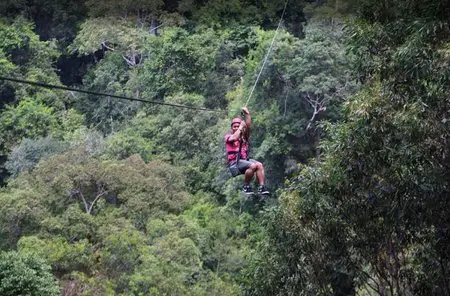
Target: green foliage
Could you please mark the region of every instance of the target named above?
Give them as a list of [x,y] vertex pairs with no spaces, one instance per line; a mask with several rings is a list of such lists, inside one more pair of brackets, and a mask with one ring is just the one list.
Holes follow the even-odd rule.
[[253,27],[241,26],[237,26],[223,31],[223,42],[218,47],[215,59],[215,67],[208,75],[202,91],[205,98],[205,106],[209,108],[218,109],[225,109],[228,103],[226,96],[230,90],[238,86],[243,75],[244,71],[244,58],[252,48],[257,45],[257,36]]
[[114,231],[104,238],[102,242],[103,245],[99,260],[101,265],[105,266],[105,271],[113,277],[119,277],[123,274],[132,272],[136,266],[140,264],[141,258],[146,256],[149,252],[149,248],[145,243],[145,239],[139,231],[131,227],[124,229]]
[[[198,23],[221,28],[226,28],[238,25],[250,26],[255,25],[260,25],[266,28],[272,28],[276,27],[279,21],[285,2],[280,0],[272,1],[267,0],[257,1],[243,1],[233,0],[229,1],[221,0],[206,1],[203,5],[199,5],[197,9],[191,9],[193,17]],[[288,27],[298,34],[296,26],[304,20],[302,10],[304,1],[290,2],[284,20]]]
[[0,294],[6,296],[25,295],[36,296],[59,295],[60,293],[57,282],[53,278],[50,272],[50,268],[42,259],[30,254],[23,254],[15,252],[0,252]]
[[[177,216],[187,207],[182,174],[172,167],[156,160],[146,165],[137,155],[123,161],[99,161],[85,150],[70,152],[41,161],[29,174],[23,174],[11,181],[6,197],[16,209],[29,198],[42,207],[46,214],[35,220],[32,215],[40,214],[35,207],[21,217],[4,215],[7,211],[14,213],[7,207],[8,203],[2,202],[2,231],[16,224],[23,231],[15,236],[11,233],[11,240],[25,234],[30,235],[21,238],[17,245],[21,252],[33,252],[46,259],[51,265],[54,272],[64,278],[70,278],[65,288],[80,291],[113,291],[117,294],[144,293],[206,295],[221,288],[223,295],[237,295],[237,285],[230,284],[229,275],[238,272],[243,263],[238,243],[233,247],[227,247],[233,239],[232,219],[226,213],[218,211],[213,203],[199,200],[199,206],[191,208],[190,214]],[[88,274],[107,274],[102,283],[99,282],[101,275],[94,278]],[[11,199],[10,196],[18,195],[22,192],[20,199]],[[34,194],[27,194],[29,186]],[[103,197],[101,190],[108,190]]]
[[235,0],[231,1],[217,0],[209,1],[199,9],[195,16],[197,18],[202,22],[209,24],[223,23],[224,24],[232,24],[236,22],[242,22],[246,24],[249,24],[261,22],[263,16],[257,13],[257,7],[250,1],[241,1]]
[[126,191],[122,192],[119,196],[122,200],[126,201],[125,210],[129,216],[135,223],[136,226],[141,229],[150,217],[159,217],[171,213],[180,213],[185,207],[189,197],[185,188],[184,177],[179,169],[159,161],[153,161],[146,165],[143,170],[139,167],[143,165],[139,157],[140,161],[135,163],[135,170],[142,175],[130,175],[131,179],[125,179],[124,182],[131,181],[135,181],[133,188],[130,188]]
[[[196,111],[186,110],[181,111],[171,108],[163,107],[161,111],[155,118],[156,136],[164,151],[169,151],[174,155],[175,160],[179,159],[176,154],[182,152],[182,159],[191,159],[207,161],[204,157],[209,158],[210,156],[206,155],[206,151],[211,147],[210,137],[214,134],[214,125],[217,120],[214,113],[206,113],[200,114]],[[181,93],[167,99],[169,103],[190,105],[200,107],[203,103],[203,96],[191,95]],[[200,137],[197,135],[202,132]],[[200,127],[204,127],[203,131]]]
[[63,155],[53,157],[35,169],[32,176],[34,182],[41,183],[50,190],[50,195],[47,199],[47,203],[56,211],[62,211],[67,205],[75,203],[81,206],[88,215],[96,212],[96,205],[99,199],[115,200],[123,203],[131,218],[135,217],[137,225],[142,225],[140,221],[146,217],[172,211],[176,212],[182,209],[187,196],[183,190],[184,186],[182,178],[177,170],[161,162],[153,162],[146,165],[139,156],[121,162],[113,161],[102,161],[90,156],[87,151],[76,150]]
[[49,75],[52,71],[51,64],[59,55],[59,53],[56,49],[56,44],[51,41],[40,41],[38,35],[33,32],[33,24],[22,17],[18,17],[9,25],[4,23],[0,23],[0,38],[2,41],[0,44],[0,48],[13,63],[17,65],[24,66],[22,69],[32,68],[34,67],[39,69],[45,73]]
[[352,0],[331,0],[327,1],[314,1],[306,4],[303,11],[308,21],[318,22],[329,23],[330,26],[334,26],[337,22],[338,26],[342,20],[347,18],[351,18],[353,13],[358,9],[358,1]]
[[[83,96],[77,101],[76,106],[79,111],[86,116],[87,123],[96,127],[105,133],[110,133],[115,131],[123,120],[128,119],[132,117],[141,103],[130,101],[107,97],[90,96]],[[125,83],[128,75],[125,62],[119,53],[112,52],[106,54],[105,58],[101,60],[97,67],[91,69],[85,77],[85,83],[90,90],[119,95],[128,95]]]
[[68,242],[77,242],[85,239],[89,239],[94,242],[96,241],[97,232],[100,226],[99,222],[95,220],[93,216],[83,212],[79,206],[74,204],[67,207],[67,208],[61,215],[48,217],[42,221],[41,225],[43,231],[52,235],[65,238]]
[[9,189],[2,189],[0,192],[0,236],[2,237],[1,244],[2,249],[14,247],[17,241],[22,235],[26,235],[38,231],[40,222],[50,214],[42,203],[35,197],[40,194],[43,194],[40,188],[31,188],[30,184],[18,184],[13,181]]
[[[448,27],[439,25],[448,20],[448,14],[444,17],[431,13],[443,3],[436,1],[430,5],[429,11],[419,17],[415,9],[426,9],[416,1],[409,1],[398,6],[398,1],[387,9],[383,6],[367,13],[364,19],[353,22],[345,31],[350,35],[349,48],[356,56],[355,73],[364,84],[361,91],[346,100],[344,122],[322,124],[327,136],[320,146],[321,156],[308,166],[303,166],[297,176],[288,183],[290,189],[283,193],[281,206],[273,218],[267,241],[269,248],[254,259],[250,274],[255,280],[248,290],[250,295],[315,294],[414,294],[423,295],[448,293],[447,281],[448,271],[442,267],[448,264],[448,236],[446,232],[448,218],[448,151],[445,140],[450,135],[446,121],[448,110],[448,67],[443,67],[449,61],[441,47],[448,42]],[[408,17],[396,18],[400,13]],[[267,279],[263,283],[258,277]]]
[[18,105],[14,107],[7,107],[2,113],[2,118],[0,124],[0,133],[3,139],[3,143],[6,143],[10,145],[17,143],[22,138],[26,137],[30,138],[45,137],[56,131],[58,123],[53,108],[45,106],[45,105],[30,98],[20,101]]
[[[188,187],[195,191],[208,185],[210,179],[214,178],[217,168],[217,164],[221,163],[223,155],[217,155],[216,151],[222,152],[222,137],[216,124],[217,120],[215,112],[204,112],[198,113],[197,111],[164,106],[140,113],[122,130],[108,139],[107,153],[110,157],[119,158],[127,157],[134,153],[138,153],[145,159],[158,159],[174,163],[176,165],[183,165],[184,174],[188,177]],[[165,99],[169,103],[201,107],[203,103],[203,97],[198,95],[180,93]]]
[[[143,228],[149,216],[159,216],[169,212],[177,213],[184,208],[188,195],[184,190],[183,178],[179,171],[166,164],[156,161],[146,165],[141,159],[137,157],[120,162],[108,161],[103,162],[90,156],[87,150],[78,150],[69,152],[63,155],[53,157],[43,162],[32,171],[30,175],[26,174],[12,181],[11,188],[2,194],[2,230],[12,241],[21,235],[39,227],[35,222],[42,221],[42,225],[51,233],[63,236],[70,240],[77,240],[95,236],[95,223],[89,220],[88,216],[102,211],[104,204],[101,200],[107,201],[111,204],[123,203],[123,211],[136,226]],[[50,219],[42,219],[41,214],[47,210],[56,213],[62,217]],[[12,206],[15,210],[11,211]]]
[[[54,70],[53,65],[54,61],[60,56],[54,41],[41,41],[38,36],[33,30],[35,25],[22,17],[17,17],[12,23],[0,22],[0,38],[2,41],[0,44],[0,51],[4,54],[8,61],[14,65],[15,74],[21,78],[32,80],[38,80],[39,82],[60,83]],[[33,97],[35,96],[50,106],[60,109],[65,101],[67,102],[67,98],[62,92],[52,90],[38,89],[25,85],[14,84],[13,87],[17,90],[16,95],[18,100],[22,98]],[[8,68],[4,69],[12,68],[11,64],[7,63]],[[3,74],[13,74],[9,71]]]
[[2,12],[2,16],[5,17],[9,17],[12,15],[14,16],[15,14],[26,6],[25,0],[14,1],[10,0],[5,0],[0,3],[0,11]]
[[77,295],[85,296],[94,295],[115,295],[114,289],[116,285],[114,281],[108,279],[105,275],[99,274],[94,277],[90,277],[90,276],[82,272],[74,272],[70,275],[70,279],[67,283],[64,289],[64,292],[73,293],[77,293]]
[[93,247],[87,240],[83,240],[75,242],[70,242],[61,237],[55,236],[48,239],[40,239],[35,236],[28,236],[20,239],[18,243],[18,248],[21,253],[30,253],[37,254],[40,258],[44,258],[47,263],[51,265],[53,272],[60,274],[65,273],[69,273],[74,270],[87,270],[93,263]]
[[54,139],[51,137],[48,137],[35,140],[25,138],[21,141],[20,145],[12,149],[12,150],[4,167],[8,170],[12,177],[17,177],[19,173],[32,169],[40,160],[44,160],[51,156],[65,151],[68,147],[64,142]]
[[112,18],[88,18],[83,23],[74,41],[69,47],[69,51],[76,52],[80,55],[86,55],[91,54],[103,48],[113,50],[121,53],[125,60],[127,60],[130,66],[135,66],[138,61],[136,61],[143,53],[143,49],[150,35],[146,29],[141,27],[137,27],[131,22],[127,20],[119,20]]
[[371,22],[375,22],[386,23],[395,22],[400,19],[407,22],[412,23],[420,19],[432,18],[435,19],[447,20],[448,12],[448,2],[442,0],[430,1],[428,4],[418,0],[408,0],[404,2],[396,1],[391,2],[384,5],[378,5],[374,1],[366,0],[360,2],[357,11],[357,16],[364,20]]
[[160,0],[128,0],[124,1],[112,0],[114,1],[107,0],[95,1],[91,0],[87,0],[86,4],[89,10],[89,14],[93,16],[102,16],[107,15],[128,17],[131,16],[139,16],[145,18],[156,12],[164,5],[164,1]]
[[148,161],[153,159],[157,151],[155,143],[149,139],[144,137],[145,133],[146,127],[139,125],[135,126],[133,123],[131,126],[116,133],[108,137],[106,145],[107,145],[105,152],[113,158],[122,159],[128,158],[132,155],[137,154],[141,156],[144,161]]
[[75,36],[78,23],[84,16],[85,12],[85,8],[82,2],[74,0],[50,1],[44,0],[36,0],[32,2],[19,0],[20,1],[4,0],[0,5],[0,10],[5,18],[11,19],[20,15],[24,16],[35,23],[37,33],[41,36],[41,40],[49,40],[53,38],[57,39],[63,46],[72,40]]
[[[5,83],[6,88],[2,88],[2,93],[5,97],[3,104],[9,104],[2,111],[2,119],[0,125],[0,133],[2,137],[2,148],[8,152],[12,147],[17,145],[23,137],[33,138],[56,134],[69,131],[78,127],[61,128],[60,124],[65,121],[66,113],[60,111],[66,108],[65,104],[69,102],[68,96],[61,91],[39,89],[28,85]],[[13,71],[21,78],[43,82],[59,84],[59,80],[54,71],[52,64],[60,55],[53,41],[40,41],[39,36],[33,32],[33,24],[21,17],[17,17],[11,24],[0,22],[0,34],[2,41],[0,48],[0,59],[5,66],[1,71],[3,75],[12,75]],[[67,113],[73,116],[73,111]]]
[[[162,294],[209,295],[209,293],[216,293],[220,295],[237,295],[237,287],[226,285],[219,276],[225,276],[237,272],[240,268],[239,260],[242,260],[237,253],[231,242],[231,235],[234,227],[230,225],[231,221],[225,213],[221,213],[213,204],[200,198],[194,206],[184,215],[180,216],[168,215],[161,219],[152,219],[147,222],[146,232],[151,245],[152,256],[148,257],[131,277],[131,285],[135,291],[142,291],[145,295]],[[219,292],[217,288],[221,286],[224,290]],[[160,265],[163,261],[165,265]]]
[[[18,76],[22,78],[33,80],[38,80],[41,82],[58,83],[52,64],[61,54],[57,51],[55,42],[51,41],[40,41],[39,36],[33,32],[34,25],[22,17],[17,17],[12,23],[0,21],[0,61],[1,66],[0,74],[7,76]],[[6,82],[3,83],[8,87],[5,93],[2,86],[2,90],[3,104],[8,103],[12,103],[21,99],[37,97],[50,106],[60,109],[67,98],[60,91],[38,90],[34,87]]]
[[181,91],[192,92],[200,92],[201,87],[206,80],[208,72],[213,66],[215,54],[218,46],[219,41],[213,30],[205,30],[196,34],[190,34],[185,30],[178,28],[176,29],[167,29],[161,37],[152,37],[147,44],[147,50],[150,54],[150,58],[145,61],[141,71],[139,84],[143,90],[143,95],[150,98],[156,97],[161,98],[166,94],[173,94]]
[[[309,1],[305,11],[303,1],[289,2],[283,24],[252,97],[248,98],[272,39],[284,1],[135,1],[35,1],[0,2],[3,17],[0,27],[0,74],[60,85],[55,66],[69,67],[85,89],[188,106],[226,109],[223,114],[82,95],[5,82],[0,85],[0,129],[2,156],[12,174],[7,187],[0,189],[0,248],[20,250],[19,256],[33,253],[45,259],[68,295],[352,295],[357,294],[448,295],[448,159],[448,106],[449,56],[448,1],[438,0],[427,3],[414,0],[380,3],[370,0]],[[224,167],[223,136],[229,127],[225,112],[234,117],[247,100],[252,117],[251,156],[264,162],[270,188],[275,192],[288,176],[294,176],[277,193],[281,196],[279,205],[245,209],[237,190],[243,178],[228,178]],[[69,50],[80,54],[55,64],[69,41]],[[345,27],[340,18],[349,11],[355,12]],[[18,15],[22,12],[36,24]]]
[[224,207],[217,207],[216,204],[204,199],[200,199],[185,213],[190,219],[186,221],[195,221],[195,224],[203,228],[201,231],[197,230],[188,234],[196,242],[202,252],[203,265],[215,272],[219,275],[238,274],[243,266],[245,265],[244,252],[245,245],[237,238],[243,238],[251,233],[249,215],[239,215],[228,208]]
[[[2,38],[2,42],[0,43],[1,49],[9,55],[11,55],[14,50],[22,47],[26,46],[27,42],[26,33],[30,35],[34,35],[31,27],[29,23],[26,27],[23,19],[19,19],[17,25],[21,30],[17,30],[16,26],[9,26],[2,22],[0,27],[1,29],[0,33]],[[21,31],[25,31],[22,33]]]
[[[425,80],[436,71],[435,67],[441,68],[443,63],[435,64],[439,59],[441,54],[435,47],[440,47],[446,42],[448,29],[448,19],[444,16],[447,11],[443,1],[434,1],[425,6],[419,1],[408,1],[407,5],[392,4],[396,9],[390,10],[385,7],[379,7],[380,22],[371,23],[375,20],[365,15],[367,11],[360,12],[365,16],[365,20],[359,20],[347,28],[347,34],[352,37],[349,41],[349,48],[357,57],[355,64],[360,80],[370,80],[377,77],[390,83],[397,91],[406,90],[417,83],[417,80]],[[401,13],[408,18],[397,19],[393,14]],[[434,77],[439,80],[446,77]],[[414,92],[422,90],[412,88]],[[409,13],[402,13],[406,9]],[[439,68],[436,72],[443,72]]]
[[15,71],[15,67],[13,63],[8,60],[3,50],[0,50],[0,74],[3,75],[7,75],[13,72],[14,69]]

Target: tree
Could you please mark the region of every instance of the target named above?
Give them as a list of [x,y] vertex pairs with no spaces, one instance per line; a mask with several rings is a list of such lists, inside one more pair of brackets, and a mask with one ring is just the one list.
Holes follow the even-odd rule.
[[144,47],[150,35],[145,28],[135,26],[134,23],[128,20],[117,20],[113,18],[89,18],[82,23],[81,28],[72,44],[69,46],[69,50],[80,55],[85,55],[92,54],[99,50],[112,51],[117,52],[123,59],[130,68],[136,67],[144,58]]
[[[95,127],[107,134],[112,133],[117,130],[120,123],[132,117],[142,104],[138,102],[108,97],[102,97],[90,95],[81,95],[78,101],[75,105],[77,109],[86,116],[87,124]],[[127,82],[130,74],[127,70],[126,64],[119,53],[112,52],[108,52],[105,56],[96,66],[89,71],[85,77],[84,82],[89,90],[125,96],[134,93],[127,86]]]
[[149,246],[146,245],[145,240],[142,233],[138,231],[129,225],[126,229],[117,230],[108,234],[102,241],[102,250],[99,258],[100,262],[108,273],[111,278],[119,278],[126,274],[131,274],[136,267],[141,264],[141,258],[144,258],[150,254]]
[[448,57],[444,48],[448,41],[448,26],[440,25],[448,20],[448,3],[437,1],[424,5],[421,1],[395,2],[376,8],[376,2],[368,1],[361,7],[359,19],[346,28],[346,33],[351,37],[348,44],[351,52],[355,54],[355,74],[363,83],[362,90],[346,99],[343,122],[322,124],[327,136],[321,143],[321,156],[308,166],[303,166],[301,171],[289,184],[290,189],[284,193],[281,206],[274,218],[268,241],[272,251],[263,252],[256,262],[270,262],[261,269],[255,265],[252,275],[270,279],[265,282],[255,281],[248,292],[259,295],[296,293],[348,295],[363,293],[380,295],[437,294],[448,295],[448,270],[444,268],[449,262],[448,239],[448,157],[447,140],[449,133],[446,118],[448,99]]
[[28,1],[16,1],[4,0],[0,5],[0,11],[2,11],[2,16],[6,18],[12,19],[20,15],[24,16],[31,21],[36,24],[36,33],[44,40],[50,40],[54,38],[58,40],[62,46],[66,45],[75,37],[77,24],[86,14],[86,9],[84,4],[79,1],[68,0],[64,0],[56,2],[49,2],[44,0]]
[[[326,23],[312,22],[306,27],[305,33],[306,37],[295,47],[295,52],[290,52],[286,51],[281,53],[282,50],[289,50],[288,47],[279,50],[283,57],[293,57],[292,63],[286,63],[287,59],[280,59],[279,64],[280,68],[284,68],[280,74],[290,91],[297,95],[308,104],[312,114],[306,127],[307,130],[312,127],[316,118],[320,118],[325,111],[338,105],[347,96],[355,91],[355,82],[350,75],[350,70],[348,66],[350,59],[345,53],[342,41],[343,40],[341,27],[336,26],[330,26]],[[337,117],[331,111],[330,117]]]
[[0,282],[2,283],[0,286],[0,291],[1,295],[10,296],[19,295],[46,296],[59,295],[60,293],[57,282],[53,278],[50,272],[50,267],[41,259],[36,257],[31,254],[23,254],[15,252],[0,252]]
[[20,239],[18,243],[18,248],[21,253],[27,254],[29,253],[36,254],[41,258],[45,259],[46,263],[50,265],[53,273],[57,275],[69,274],[73,271],[82,270],[90,270],[94,263],[94,254],[93,256],[94,247],[89,243],[87,239],[75,240],[78,238],[71,238],[71,240],[66,240],[65,238],[58,236],[53,232],[51,238],[39,238],[36,236],[25,236]]
[[[216,125],[218,120],[215,112],[200,112],[196,110],[182,109],[171,106],[156,107],[149,105],[146,112],[141,112],[120,131],[108,139],[107,153],[113,158],[122,158],[127,157],[134,153],[139,153],[143,159],[158,159],[182,167],[183,174],[187,176],[186,181],[187,188],[194,192],[200,189],[210,188],[210,180],[214,178],[217,170],[217,165],[221,165],[223,159],[217,160],[223,155],[217,155],[216,150],[221,154],[222,140],[223,136]],[[166,102],[171,104],[184,105],[199,107],[203,106],[204,98],[199,95],[183,93],[178,93],[166,98]],[[198,128],[202,126],[202,134],[198,133]]]
[[21,172],[30,170],[41,160],[43,160],[55,154],[61,153],[67,149],[67,144],[61,141],[54,139],[50,137],[40,138],[42,139],[33,140],[25,138],[22,140],[20,145],[12,149],[11,153],[8,158],[8,160],[5,164],[5,167],[9,172],[13,178],[18,176]]
[[2,144],[9,148],[19,143],[23,137],[31,138],[45,137],[54,134],[58,128],[58,119],[53,108],[47,106],[41,102],[34,100],[31,97],[20,101],[17,106],[8,106],[2,113],[2,118],[0,122],[0,133],[3,139]]
[[[1,82],[0,91],[3,99],[0,108],[1,117],[0,128],[1,141],[0,146],[2,157],[0,167],[3,168],[3,164],[11,149],[19,143],[22,137],[44,137],[48,135],[56,135],[61,123],[73,112],[66,112],[66,106],[70,104],[70,99],[67,93],[59,90],[50,90],[27,85],[8,82]],[[0,63],[5,66],[0,72],[4,75],[52,84],[60,84],[52,65],[59,56],[55,41],[41,41],[38,35],[33,32],[34,25],[22,17],[18,17],[11,21],[0,21]],[[78,126],[71,126],[67,131],[73,128],[77,130]],[[38,120],[42,117],[42,121]]]
[[152,37],[147,45],[147,51],[150,56],[145,61],[139,75],[139,81],[135,82],[143,90],[142,93],[145,97],[161,99],[166,95],[172,95],[178,92],[198,93],[202,93],[202,87],[207,80],[207,76],[214,65],[214,60],[220,41],[214,31],[210,29],[203,30],[195,34],[191,34],[186,30],[179,28],[167,29],[161,37]]
[[244,71],[244,60],[250,50],[254,48],[257,44],[257,35],[253,27],[241,25],[221,30],[223,33],[218,36],[223,40],[218,47],[215,59],[215,66],[207,76],[202,92],[205,98],[205,106],[214,109],[224,109],[228,106],[227,93],[232,89],[239,87]]
[[[280,0],[274,1],[261,0],[257,1],[242,1],[234,0],[230,1],[218,0],[204,2],[195,9],[188,9],[192,14],[192,18],[199,23],[209,26],[226,27],[232,27],[237,25],[252,26],[259,26],[266,30],[276,28],[281,16],[285,2]],[[305,22],[302,9],[305,2],[302,1],[289,2],[288,8],[285,13],[284,22],[290,31],[298,37],[302,35],[302,29],[301,22]]]
[[41,195],[46,195],[42,192],[42,188],[32,188],[27,184],[16,183],[15,181],[11,181],[8,187],[0,192],[0,234],[2,238],[1,247],[3,249],[13,248],[21,236],[34,233],[38,231],[40,227],[40,222],[49,214],[47,208],[35,197]]
[[53,71],[52,64],[55,59],[59,57],[59,51],[58,53],[55,41],[41,41],[38,35],[33,31],[34,24],[22,17],[18,17],[11,21],[7,22],[3,21],[0,24],[0,37],[4,40],[0,43],[0,47],[10,61],[16,65],[20,65],[19,72],[27,78],[41,78],[40,82],[49,82],[56,79],[56,73]]
[[[59,53],[56,48],[55,41],[40,41],[39,36],[34,33],[34,24],[22,17],[18,17],[11,21],[0,20],[0,37],[2,41],[0,45],[0,62],[2,66],[0,74],[7,76],[15,76],[19,78],[34,80],[39,80],[40,82],[57,83],[58,79],[52,67],[53,62],[59,57]],[[2,103],[8,102],[11,103],[19,101],[23,97],[33,97],[37,94],[47,105],[54,107],[59,108],[68,100],[61,91],[50,91],[19,84],[13,84],[9,82],[2,82],[3,86],[10,89],[6,94],[8,95]]]
[[153,1],[149,0],[144,0],[108,1],[103,0],[99,1],[87,0],[86,4],[89,10],[89,13],[93,16],[102,16],[106,15],[120,17],[124,17],[135,18],[141,21],[149,21],[152,19],[148,19],[154,14],[159,11],[164,4],[162,0]]

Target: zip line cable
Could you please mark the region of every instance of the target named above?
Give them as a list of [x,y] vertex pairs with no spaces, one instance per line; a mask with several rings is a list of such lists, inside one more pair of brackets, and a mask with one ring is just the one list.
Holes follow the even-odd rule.
[[271,44],[267,53],[264,60],[259,73],[258,74],[255,82],[253,86],[249,96],[246,102],[245,106],[246,108],[248,104],[255,89],[263,70],[265,65],[267,61],[273,46],[275,39],[276,36],[281,25],[286,9],[288,1],[289,0],[286,0],[282,14],[276,30],[272,39]]
[[[137,101],[141,102],[174,107],[181,108],[203,111],[221,112],[225,112],[226,110],[204,108],[202,107],[196,107],[184,105],[168,103],[161,102],[141,99],[117,95],[98,92],[79,89],[68,87],[49,84],[19,79],[11,78],[0,76],[0,80],[32,85],[52,89],[58,89],[88,94],[99,96],[106,96],[114,98],[132,101]],[[249,96],[244,106],[247,107],[250,100],[258,82],[271,51],[277,34],[281,25],[288,4],[288,0],[286,0],[278,25],[273,37],[268,51],[263,61],[263,63],[252,88]]]
[[52,89],[59,89],[69,91],[77,92],[99,96],[106,96],[114,98],[132,101],[137,101],[141,102],[168,106],[188,109],[204,111],[220,112],[224,112],[226,110],[204,108],[202,107],[197,107],[177,104],[167,103],[155,101],[140,99],[117,95],[98,92],[79,89],[68,87],[49,84],[38,82],[31,81],[12,78],[4,77],[0,76],[0,80],[9,81],[19,83],[26,84]]

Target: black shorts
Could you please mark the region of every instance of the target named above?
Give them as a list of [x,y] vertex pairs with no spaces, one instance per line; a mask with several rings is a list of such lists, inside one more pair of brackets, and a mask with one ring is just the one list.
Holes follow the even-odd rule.
[[245,172],[253,163],[257,163],[259,162],[253,159],[246,160],[240,159],[238,163],[238,168],[241,174],[245,174]]

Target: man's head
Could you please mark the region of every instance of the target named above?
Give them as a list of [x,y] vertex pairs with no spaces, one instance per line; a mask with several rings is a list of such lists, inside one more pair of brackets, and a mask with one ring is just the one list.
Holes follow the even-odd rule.
[[242,119],[241,119],[237,117],[238,118],[234,118],[231,122],[231,127],[233,131],[235,131],[239,128],[242,121]]

